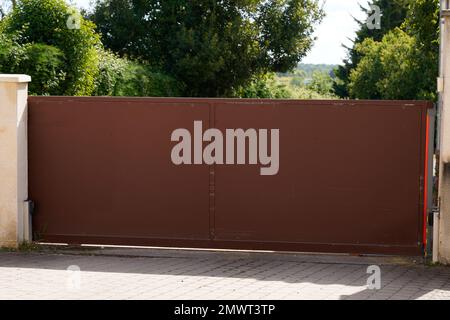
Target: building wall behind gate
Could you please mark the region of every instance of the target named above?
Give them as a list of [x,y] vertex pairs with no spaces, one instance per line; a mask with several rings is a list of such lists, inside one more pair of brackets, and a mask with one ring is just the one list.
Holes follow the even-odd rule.
[[[419,254],[422,246],[425,125],[428,102],[309,101],[213,99],[29,97],[29,169],[30,197],[36,204],[33,227],[37,240],[62,242],[234,248],[342,252]],[[259,173],[260,165],[173,165],[170,158],[171,150],[175,143],[170,141],[171,132],[178,128],[188,128],[192,133],[194,120],[202,120],[204,129],[214,127],[221,130],[238,128],[280,129],[280,169],[278,175],[262,177]]]

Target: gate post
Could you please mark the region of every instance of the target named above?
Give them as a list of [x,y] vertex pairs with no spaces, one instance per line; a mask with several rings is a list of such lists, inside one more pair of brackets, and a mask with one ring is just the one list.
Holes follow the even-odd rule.
[[439,168],[439,211],[435,215],[434,221],[433,250],[433,262],[438,262],[450,264],[450,52],[450,0],[441,0],[441,25],[440,71],[440,77],[438,81],[440,120],[440,126],[439,135],[440,133],[439,146],[440,161]]
[[27,108],[28,84],[31,80],[30,76],[24,75],[10,75],[0,74],[0,247],[16,248],[22,242],[31,240],[31,231],[27,200],[28,196],[27,131]]

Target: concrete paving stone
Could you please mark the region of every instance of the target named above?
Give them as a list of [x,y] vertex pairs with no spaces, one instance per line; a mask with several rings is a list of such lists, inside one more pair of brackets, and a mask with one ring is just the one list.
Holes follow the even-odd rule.
[[[450,267],[429,267],[422,264],[420,259],[377,257],[360,257],[337,255],[316,255],[203,251],[147,249],[126,249],[110,248],[111,250],[95,249],[89,257],[76,249],[71,251],[28,253],[0,252],[0,299],[224,299],[228,300],[253,299],[341,299],[356,300],[367,299],[374,300],[397,299],[441,299],[450,300]],[[366,283],[368,275],[366,271],[368,265],[380,265],[382,290],[367,290]],[[68,272],[67,268],[74,265],[80,267],[80,273]],[[79,290],[69,288],[74,282],[80,281]]]

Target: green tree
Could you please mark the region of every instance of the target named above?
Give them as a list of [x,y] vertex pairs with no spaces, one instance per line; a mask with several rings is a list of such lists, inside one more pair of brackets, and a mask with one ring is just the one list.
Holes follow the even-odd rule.
[[358,45],[362,43],[367,39],[372,39],[379,42],[385,34],[397,27],[401,26],[406,16],[408,5],[411,0],[372,0],[367,7],[360,6],[362,11],[366,14],[366,18],[373,14],[370,8],[370,5],[375,5],[379,7],[382,12],[380,29],[369,29],[366,22],[367,19],[360,21],[355,19],[359,25],[359,29],[356,34],[352,47],[346,47],[347,51],[347,57],[344,61],[343,65],[339,66],[335,69],[336,79],[334,86],[334,91],[339,97],[344,98],[352,97],[349,91],[349,84],[351,71],[357,67],[362,57],[360,50],[357,50]]
[[103,50],[99,52],[100,60],[99,66],[100,70],[98,77],[96,77],[96,88],[92,95],[107,96],[179,96],[182,90],[181,85],[171,77],[151,70],[148,66],[142,65],[124,58],[121,58],[110,52]]
[[0,34],[0,71],[6,73],[22,73],[30,75],[33,80],[29,85],[29,90],[30,94],[50,95],[59,93],[58,90],[66,75],[60,70],[63,63],[63,53],[55,47],[37,43],[27,43],[19,46],[13,37],[4,34]]
[[233,95],[234,96],[242,98],[260,98],[283,99],[292,98],[292,93],[283,85],[277,83],[273,74],[266,74],[262,76],[259,76],[252,80],[249,84],[244,87],[239,88]]
[[415,65],[415,57],[417,53],[415,46],[415,39],[398,28],[390,32],[379,42],[372,39],[367,39],[356,47],[356,50],[363,55],[363,57],[357,67],[351,71],[350,80],[350,94],[360,99],[411,99],[420,98],[416,93],[417,89],[415,83],[417,65]]
[[385,35],[380,42],[370,38],[355,47],[356,52],[361,56],[359,63],[350,73],[349,82],[350,96],[363,99],[425,99],[432,100],[436,98],[436,78],[438,74],[439,44],[439,0],[418,0],[409,4],[407,17],[401,28],[396,28]]
[[294,68],[311,46],[313,41],[312,33],[314,25],[322,19],[323,14],[317,0],[181,0],[149,1],[127,0],[104,0],[99,1],[91,17],[98,27],[106,47],[121,55],[140,59],[147,62],[153,67],[173,76],[184,84],[183,94],[189,96],[230,96],[243,87],[252,83],[256,77],[272,72],[285,72]]
[[333,94],[332,93],[328,94],[321,94],[313,90],[309,89],[306,87],[299,87],[292,90],[291,94],[291,98],[298,99],[313,99],[317,100],[332,99],[337,99],[337,97]]
[[328,95],[332,93],[333,91],[333,80],[329,74],[325,72],[318,71],[314,71],[312,75],[312,79],[311,80],[306,87],[310,90],[316,92],[321,95]]
[[415,43],[417,54],[415,57],[415,63],[417,66],[416,73],[417,75],[415,85],[421,92],[419,96],[429,99],[436,99],[436,94],[437,88],[436,79],[439,73],[440,20],[440,7],[439,0],[415,0],[410,3],[407,17],[401,28],[415,38]]
[[[19,0],[11,13],[1,21],[3,33],[14,35],[18,45],[41,44],[40,48],[35,46],[29,58],[29,67],[32,67],[33,56],[45,64],[50,64],[59,68],[58,73],[64,73],[64,78],[59,84],[56,91],[52,89],[54,94],[77,95],[89,95],[95,90],[95,78],[98,73],[98,50],[101,45],[99,36],[95,32],[93,23],[84,19],[63,0]],[[46,56],[43,44],[51,53]],[[56,70],[49,70],[50,74]],[[56,63],[56,59],[62,63]]]

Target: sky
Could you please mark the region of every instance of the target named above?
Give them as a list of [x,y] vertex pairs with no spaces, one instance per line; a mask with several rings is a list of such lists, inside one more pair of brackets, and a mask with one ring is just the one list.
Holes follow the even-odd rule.
[[[342,46],[342,44],[350,45],[358,26],[352,17],[363,19],[364,15],[360,9],[359,4],[367,7],[368,0],[320,0],[324,5],[326,16],[320,25],[316,27],[315,36],[317,39],[312,49],[305,58],[301,62],[303,63],[322,64],[341,64],[346,55],[346,51]],[[89,9],[91,0],[72,0],[77,6]]]
[[342,47],[342,43],[351,46],[351,40],[354,39],[358,26],[357,22],[352,17],[362,20],[366,17],[361,10],[359,4],[367,7],[368,0],[326,0],[324,7],[324,11],[326,12],[326,16],[320,25],[316,28],[315,35],[317,39],[312,49],[306,57],[300,62],[318,64],[322,63],[329,64],[341,64],[346,55],[346,50]]

